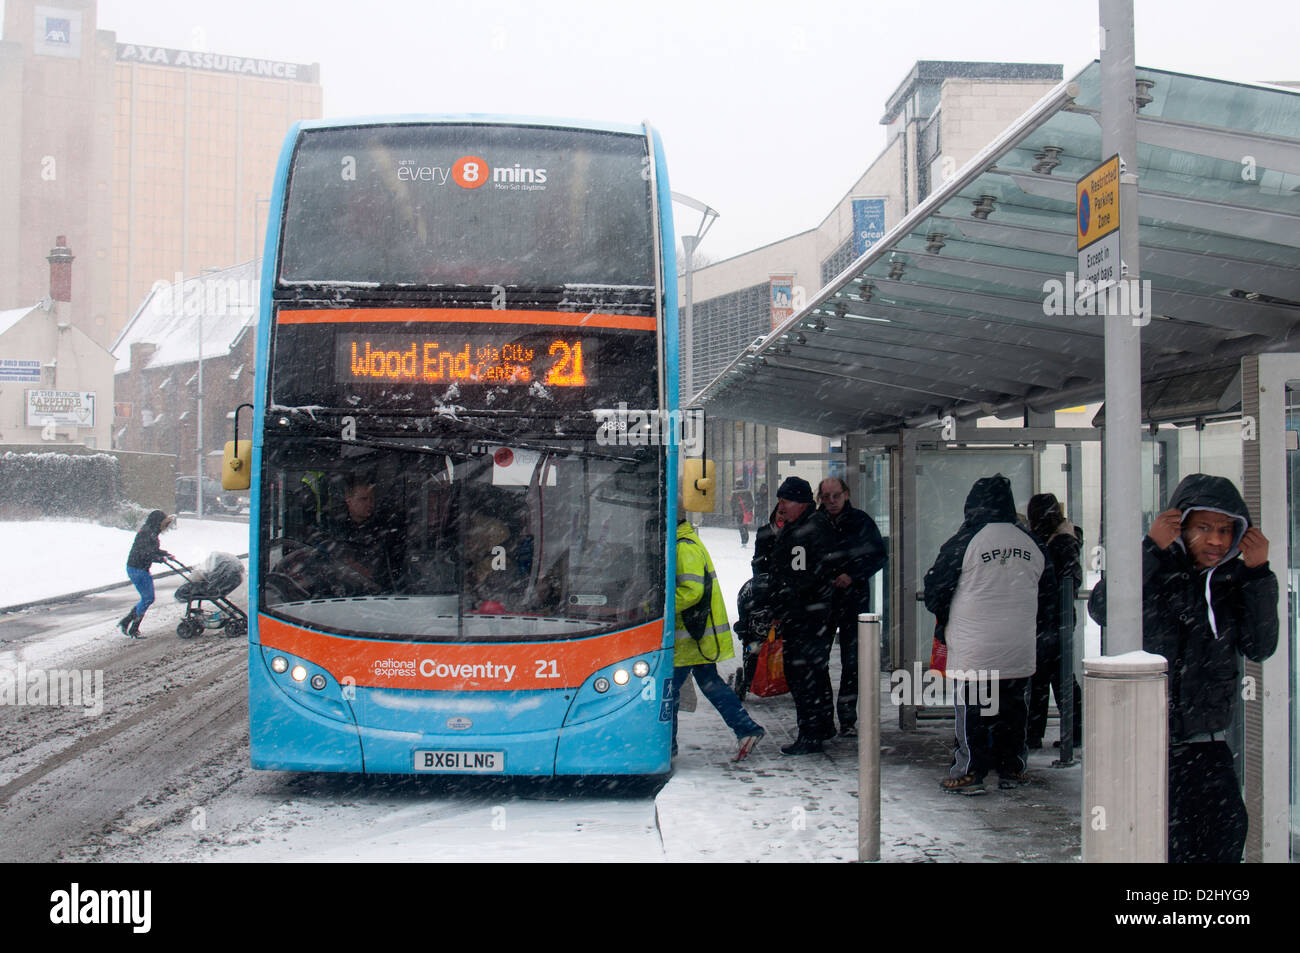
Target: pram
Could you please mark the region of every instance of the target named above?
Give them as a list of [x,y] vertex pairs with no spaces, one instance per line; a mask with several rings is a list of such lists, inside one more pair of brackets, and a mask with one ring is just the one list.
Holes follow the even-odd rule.
[[760,652],[769,635],[771,624],[767,619],[757,618],[753,610],[752,578],[742,586],[737,597],[737,624],[734,630],[742,645],[742,663],[732,676],[731,686],[739,699],[743,702],[753,683]]
[[[175,600],[186,603],[186,612],[177,626],[177,636],[183,639],[191,638],[208,629],[221,629],[226,637],[233,638],[245,636],[248,630],[248,615],[226,596],[243,582],[243,568],[236,556],[226,553],[217,552],[209,555],[203,570],[195,571],[171,559],[163,561],[186,580],[175,592]],[[205,600],[217,608],[208,612],[203,611],[202,605]]]

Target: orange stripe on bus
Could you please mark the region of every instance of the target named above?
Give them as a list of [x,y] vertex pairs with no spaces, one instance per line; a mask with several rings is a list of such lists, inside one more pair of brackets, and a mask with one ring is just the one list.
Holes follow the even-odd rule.
[[285,324],[426,323],[513,324],[655,331],[656,319],[651,316],[619,315],[595,312],[582,314],[569,312],[430,308],[426,309],[375,308],[371,309],[330,309],[280,310],[276,323]]
[[561,642],[452,644],[378,641],[321,633],[258,614],[260,641],[264,647],[292,654],[331,673],[339,683],[350,677],[356,686],[453,691],[505,691],[577,688],[596,670],[625,659],[658,652],[663,642],[663,620],[600,636]]

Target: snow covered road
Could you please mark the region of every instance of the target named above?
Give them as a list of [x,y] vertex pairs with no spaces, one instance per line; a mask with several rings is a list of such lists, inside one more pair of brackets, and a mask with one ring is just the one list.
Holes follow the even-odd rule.
[[[254,772],[247,759],[246,641],[208,633],[188,642],[174,637],[182,606],[170,597],[176,582],[163,581],[140,641],[125,640],[113,625],[136,597],[129,587],[0,616],[0,669],[102,671],[102,713],[89,717],[83,707],[36,704],[0,706],[0,861],[588,861],[592,862],[843,861],[856,859],[857,790],[855,742],[836,739],[823,755],[783,758],[778,749],[795,735],[790,697],[746,700],[751,712],[769,733],[749,762],[733,764],[734,740],[704,699],[696,713],[683,713],[674,777],[659,791],[607,790],[584,785],[503,779],[383,778]],[[885,860],[1072,860],[1078,855],[1078,769],[1055,772],[1046,767],[1052,752],[1033,752],[1036,784],[982,798],[956,798],[936,790],[951,738],[940,726],[904,734],[886,709],[882,775],[882,852]],[[704,530],[730,607],[748,568],[747,554],[730,531]],[[48,557],[29,549],[33,566]]]

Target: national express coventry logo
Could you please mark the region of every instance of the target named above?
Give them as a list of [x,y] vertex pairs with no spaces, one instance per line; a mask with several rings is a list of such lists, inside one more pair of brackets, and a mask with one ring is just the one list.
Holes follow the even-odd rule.
[[467,155],[456,160],[451,166],[425,165],[414,159],[399,160],[397,171],[398,181],[422,182],[442,186],[450,180],[463,189],[474,190],[491,183],[494,189],[505,191],[544,191],[547,186],[548,171],[544,168],[527,167],[519,163],[493,166],[481,156]]

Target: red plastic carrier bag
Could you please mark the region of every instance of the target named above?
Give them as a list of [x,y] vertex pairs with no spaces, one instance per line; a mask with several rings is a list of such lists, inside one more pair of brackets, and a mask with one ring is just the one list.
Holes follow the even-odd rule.
[[947,647],[945,643],[941,642],[935,636],[932,646],[932,652],[929,669],[936,670],[942,674],[946,673],[947,661]]
[[760,649],[750,690],[754,694],[761,697],[768,697],[787,693],[789,689],[784,673],[783,654],[783,641],[776,637],[774,627],[769,633],[767,640]]

